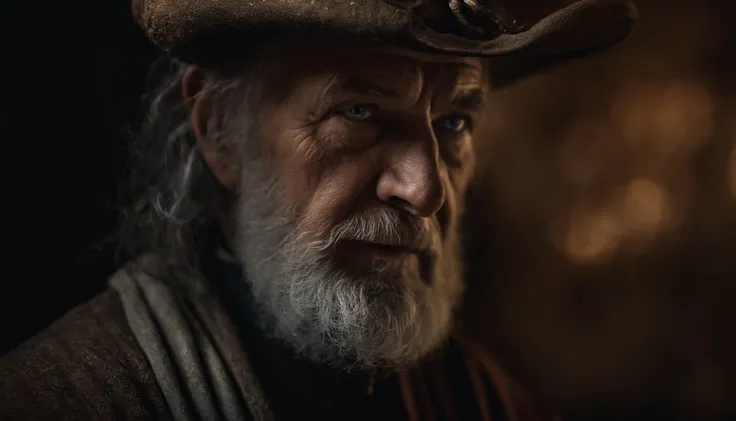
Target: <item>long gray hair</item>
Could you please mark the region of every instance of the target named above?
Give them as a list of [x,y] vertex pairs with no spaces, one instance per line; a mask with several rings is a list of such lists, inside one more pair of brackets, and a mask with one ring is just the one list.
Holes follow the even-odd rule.
[[[121,191],[123,203],[123,219],[118,236],[120,251],[128,258],[154,253],[164,264],[166,273],[175,278],[196,271],[200,251],[218,214],[224,195],[223,189],[210,172],[196,145],[196,141],[185,102],[182,97],[182,79],[189,65],[170,57],[166,57],[154,64],[149,80],[160,80],[145,99],[146,113],[137,136],[131,140],[129,175]],[[223,143],[227,138],[221,128],[222,117],[242,112],[251,80],[251,61],[245,64],[209,71],[205,86],[197,95],[207,96],[214,109],[212,120],[206,125],[207,136],[213,136],[219,147],[226,147]]]

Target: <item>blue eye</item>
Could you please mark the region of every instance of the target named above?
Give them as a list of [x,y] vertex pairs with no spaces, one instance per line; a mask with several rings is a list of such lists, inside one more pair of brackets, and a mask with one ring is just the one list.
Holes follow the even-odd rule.
[[356,121],[362,121],[367,119],[372,116],[372,112],[369,106],[365,105],[357,105],[350,107],[343,111],[343,116],[349,120]]
[[467,129],[469,125],[468,119],[464,117],[460,116],[449,116],[441,119],[440,123],[442,127],[453,132],[459,132],[463,131]]

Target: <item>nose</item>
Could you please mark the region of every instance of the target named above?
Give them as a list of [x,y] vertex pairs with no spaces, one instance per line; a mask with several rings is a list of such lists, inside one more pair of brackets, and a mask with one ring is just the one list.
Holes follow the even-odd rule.
[[391,155],[390,164],[378,179],[377,194],[379,199],[388,204],[405,210],[415,215],[426,217],[432,216],[443,206],[445,199],[445,194],[437,144],[432,138],[432,141],[417,141],[411,142]]

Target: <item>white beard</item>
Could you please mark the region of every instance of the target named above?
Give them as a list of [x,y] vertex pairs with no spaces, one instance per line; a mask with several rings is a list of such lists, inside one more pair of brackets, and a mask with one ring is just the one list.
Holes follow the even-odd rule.
[[[444,247],[438,247],[431,282],[408,278],[397,271],[379,267],[368,274],[356,275],[337,268],[329,247],[347,233],[391,235],[396,232],[398,222],[392,209],[373,214],[373,219],[357,218],[319,234],[320,240],[304,241],[304,232],[300,231],[299,218],[283,206],[276,181],[265,180],[264,173],[257,165],[248,164],[242,178],[242,191],[247,192],[239,200],[237,210],[236,255],[243,265],[247,281],[257,304],[263,327],[300,354],[316,362],[361,369],[404,366],[412,363],[434,350],[446,340],[452,326],[454,310],[459,303],[463,288],[457,229]],[[439,233],[432,243],[439,246]]]

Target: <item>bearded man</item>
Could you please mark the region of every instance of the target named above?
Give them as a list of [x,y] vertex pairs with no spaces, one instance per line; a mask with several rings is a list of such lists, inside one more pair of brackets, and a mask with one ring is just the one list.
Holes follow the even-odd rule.
[[126,211],[122,242],[135,257],[111,278],[109,290],[81,306],[3,359],[0,369],[0,419],[177,420],[357,420],[366,419],[451,420],[550,419],[550,414],[458,334],[456,317],[464,289],[460,231],[464,197],[472,178],[475,160],[472,141],[489,88],[504,85],[535,69],[614,44],[628,35],[637,11],[628,1],[580,1],[526,28],[514,25],[501,9],[479,1],[316,0],[256,1],[133,0],[133,11],[141,27],[172,58],[166,78],[154,93],[140,138],[133,143],[132,204]]

